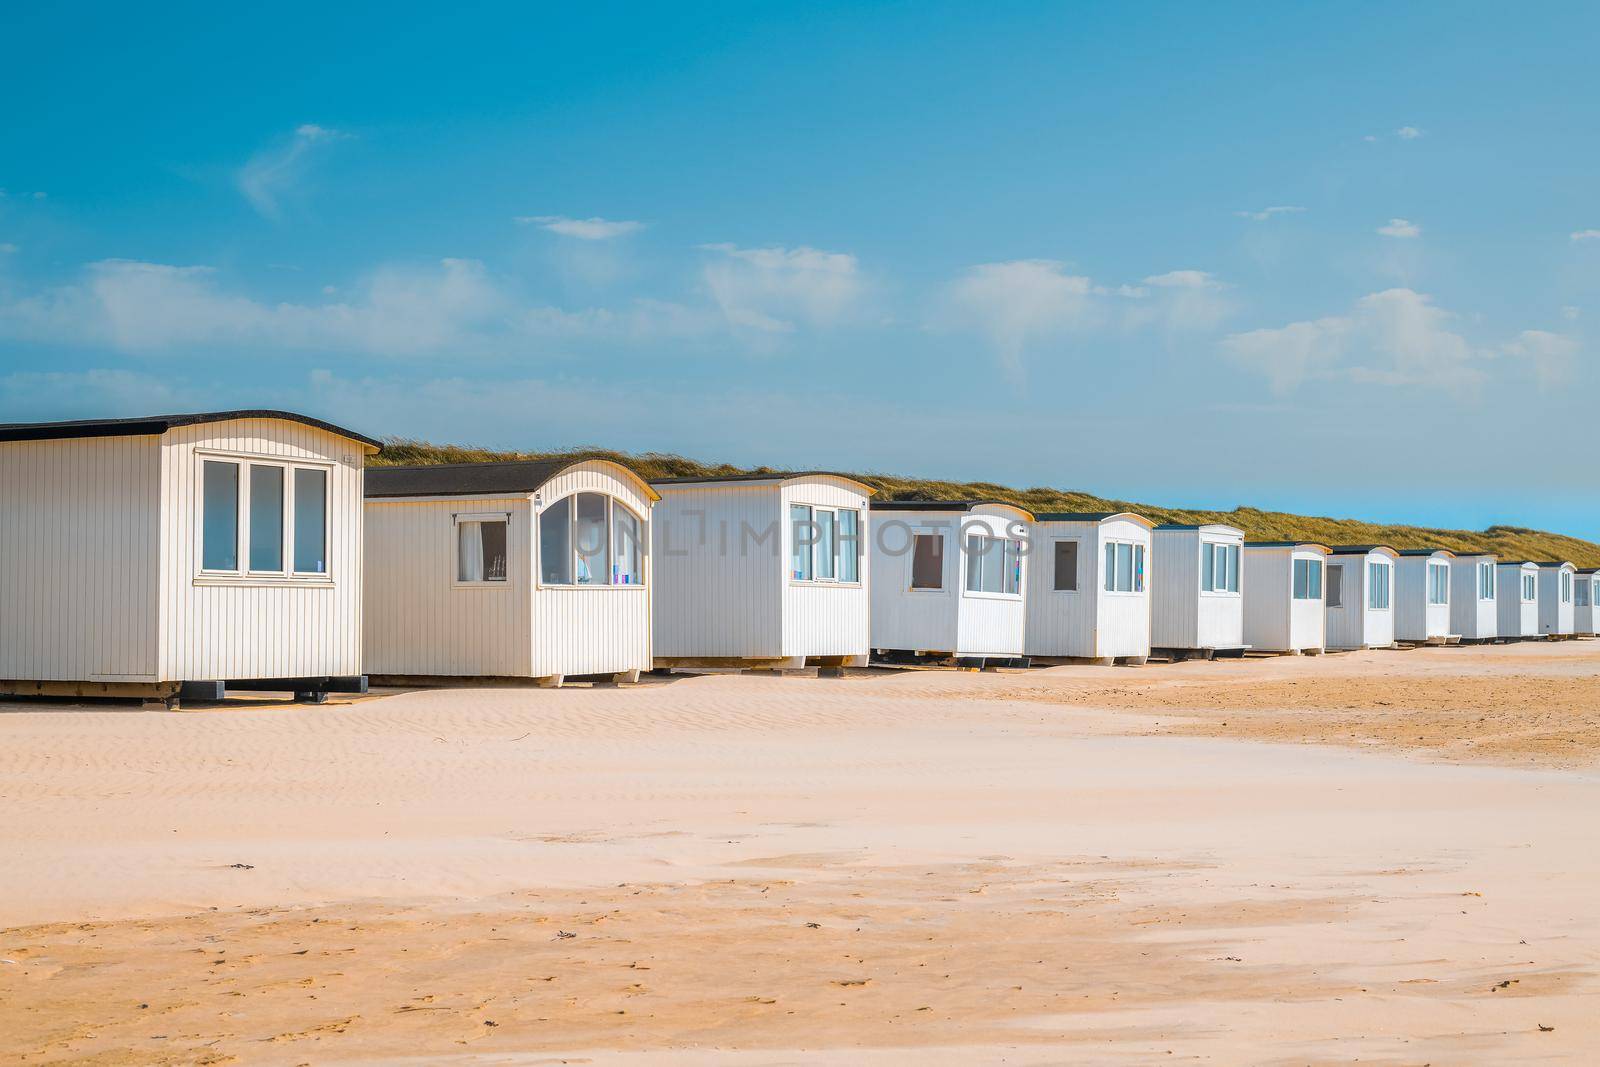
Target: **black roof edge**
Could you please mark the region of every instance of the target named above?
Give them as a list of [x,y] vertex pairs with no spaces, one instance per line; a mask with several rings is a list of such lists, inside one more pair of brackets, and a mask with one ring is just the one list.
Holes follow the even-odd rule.
[[1314,547],[1329,550],[1329,546],[1322,542],[1307,540],[1264,540],[1260,541],[1246,540],[1245,547],[1271,548],[1291,547]]
[[1003,500],[994,499],[944,500],[874,500],[870,502],[870,510],[881,511],[903,510],[908,511],[969,511],[978,506],[998,506],[1011,508],[1033,517],[1034,513],[1026,506]]
[[272,409],[237,410],[165,415],[132,418],[0,424],[0,442],[10,442],[160,435],[175,427],[247,419],[268,419],[292,422],[313,427],[369,446],[381,452],[383,447],[381,441],[325,421],[297,413]]
[[1346,545],[1330,546],[1330,554],[1364,554],[1379,550],[1385,550],[1400,555],[1399,551],[1387,544],[1357,544],[1353,545]]
[[1440,552],[1444,552],[1454,556],[1460,555],[1453,550],[1440,547],[1434,548],[1421,548],[1397,550],[1399,555],[1416,557],[1432,555]]
[[779,481],[811,477],[834,477],[850,481],[869,489],[869,495],[878,491],[857,476],[842,472],[823,470],[801,470],[797,471],[775,471],[766,473],[744,472],[740,473],[692,476],[673,476],[647,479],[651,485],[667,485],[728,482]]

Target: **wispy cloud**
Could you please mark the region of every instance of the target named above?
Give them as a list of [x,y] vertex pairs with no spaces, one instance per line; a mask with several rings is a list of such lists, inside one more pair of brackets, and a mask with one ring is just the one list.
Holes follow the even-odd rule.
[[857,304],[867,287],[855,256],[846,253],[828,252],[806,246],[791,248],[782,247],[742,248],[724,242],[700,246],[711,255],[701,271],[705,286],[729,323],[765,333],[789,333],[801,322],[819,326],[835,325]]
[[1586,229],[1584,230],[1574,231],[1570,236],[1570,240],[1574,242],[1581,242],[1593,240],[1600,240],[1600,229]]
[[1420,236],[1422,231],[1420,226],[1403,218],[1391,218],[1388,223],[1377,228],[1376,232],[1381,235],[1394,238],[1414,238]]
[[1565,384],[1571,380],[1580,346],[1573,338],[1541,330],[1526,330],[1501,348],[1502,353],[1512,358],[1526,361],[1532,368],[1540,388],[1548,390]]
[[254,155],[236,174],[237,187],[256,211],[266,218],[275,219],[281,217],[281,200],[301,182],[314,158],[326,145],[349,138],[347,134],[315,124],[303,124],[295,129],[291,135]]
[[19,246],[10,242],[0,242],[0,254],[12,254],[19,251]]
[[1425,131],[1415,126],[1407,125],[1395,130],[1395,135],[1402,140],[1414,140],[1423,136]]
[[1068,273],[1061,261],[1034,259],[980,264],[969,269],[949,289],[949,305],[959,322],[987,337],[1005,373],[1016,382],[1024,378],[1023,354],[1030,345],[1047,337],[1084,330],[1102,320],[1103,313],[1096,299],[1096,288],[1090,277]]
[[520,224],[537,226],[552,233],[587,241],[604,241],[634,233],[644,228],[644,222],[621,220],[609,220],[598,217],[579,219],[556,215],[537,216],[517,216],[513,220]]
[[1281,205],[1283,206],[1269,206],[1258,211],[1242,210],[1234,212],[1236,216],[1257,221],[1266,221],[1281,215],[1301,213],[1306,211],[1306,207],[1300,206]]

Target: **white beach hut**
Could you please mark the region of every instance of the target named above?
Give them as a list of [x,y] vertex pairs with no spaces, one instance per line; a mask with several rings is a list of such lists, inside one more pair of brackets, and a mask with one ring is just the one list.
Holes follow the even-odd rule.
[[1252,650],[1285,652],[1297,654],[1322,654],[1326,644],[1324,573],[1329,547],[1316,543],[1291,541],[1245,542],[1243,553],[1244,617],[1244,640]]
[[1508,640],[1525,639],[1539,635],[1539,565],[1531,561],[1502,561],[1497,566],[1498,629],[1500,638]]
[[655,663],[657,667],[734,666],[777,668],[864,666],[868,658],[870,566],[866,550],[868,500],[875,490],[847,476],[825,472],[792,473],[659,479],[651,483],[662,498],[656,509]]
[[1451,560],[1450,629],[1466,642],[1493,641],[1498,635],[1497,586],[1498,570],[1496,557],[1488,554],[1458,556]]
[[877,501],[873,502],[871,644],[877,657],[888,660],[952,661],[965,666],[993,665],[1022,660],[1026,625],[1027,541],[1034,516],[1026,510],[1000,501]]
[[1574,635],[1575,629],[1574,589],[1578,570],[1572,562],[1560,561],[1556,562],[1539,562],[1538,567],[1538,632],[1548,636]]
[[651,581],[649,526],[656,493],[631,470],[608,460],[559,458],[551,460],[372,468],[366,483],[366,652],[369,674],[395,681],[423,682],[452,678],[529,678],[553,687],[572,677],[634,679],[651,665]]
[[1151,647],[1176,657],[1225,655],[1242,656],[1247,647],[1244,635],[1243,531],[1224,524],[1187,525],[1165,524],[1154,527],[1151,574]]
[[1400,551],[1395,574],[1394,619],[1396,640],[1415,644],[1428,643],[1458,643],[1462,635],[1452,629],[1451,594],[1451,566],[1456,554],[1446,549],[1410,549]]
[[1026,598],[1025,654],[1031,659],[1091,659],[1109,664],[1117,660],[1136,664],[1145,662],[1150,650],[1150,605],[1146,574],[1153,524],[1141,515],[1121,513],[1039,513],[1031,531]]
[[229,690],[294,692],[305,699],[365,689],[361,656],[363,467],[366,457],[379,451],[378,441],[312,418],[282,411],[248,410],[110,420],[0,425],[0,692],[27,694],[219,699]]
[[1335,546],[1329,555],[1325,595],[1327,611],[1327,648],[1344,650],[1393,647],[1395,640],[1395,626],[1393,606],[1394,570],[1399,555],[1392,547],[1380,545]]
[[1579,635],[1600,636],[1600,568],[1579,568],[1576,573],[1574,588],[1574,632]]

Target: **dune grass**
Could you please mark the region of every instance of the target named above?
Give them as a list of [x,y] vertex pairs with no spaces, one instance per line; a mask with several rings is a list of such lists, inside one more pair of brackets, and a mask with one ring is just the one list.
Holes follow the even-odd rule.
[[[1133,511],[1158,522],[1192,523],[1219,522],[1242,528],[1250,540],[1308,540],[1332,545],[1382,543],[1399,549],[1440,547],[1461,553],[1488,552],[1506,559],[1569,560],[1580,566],[1600,566],[1600,544],[1564,535],[1514,526],[1492,526],[1483,531],[1452,530],[1275,512],[1242,506],[1229,510],[1193,510],[1104,498],[1085,493],[1044,487],[1022,489],[985,482],[959,482],[842,471],[876,488],[881,499],[993,499],[1011,502],[1034,511]],[[560,457],[609,459],[624,464],[647,478],[748,473],[783,473],[769,467],[741,468],[726,464],[707,464],[676,455],[657,453],[631,454],[593,447],[553,452],[507,452],[394,438],[385,440],[384,453],[370,461],[374,465],[443,464]]]

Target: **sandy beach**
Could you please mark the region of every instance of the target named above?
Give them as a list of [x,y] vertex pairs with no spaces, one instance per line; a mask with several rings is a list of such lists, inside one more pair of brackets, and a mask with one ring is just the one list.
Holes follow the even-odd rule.
[[1600,641],[1117,668],[1066,667],[1022,672],[858,671],[843,679],[741,675],[680,676],[630,688],[403,691],[317,707],[267,703],[172,713],[36,702],[0,705],[0,1061],[37,1064],[218,1063],[705,1064],[1596,1063],[1600,1048]]

